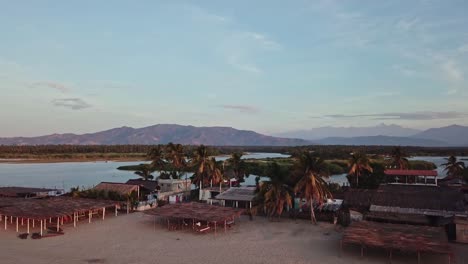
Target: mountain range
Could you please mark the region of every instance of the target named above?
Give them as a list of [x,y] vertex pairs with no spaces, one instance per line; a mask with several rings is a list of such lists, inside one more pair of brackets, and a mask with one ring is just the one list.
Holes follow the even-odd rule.
[[35,137],[24,137],[0,138],[0,145],[53,145],[64,144],[87,145],[154,144],[166,144],[170,142],[184,144],[197,145],[202,144],[216,146],[294,146],[320,144],[325,145],[392,145],[433,147],[438,146],[468,146],[468,127],[456,125],[438,128],[432,128],[424,131],[393,125],[380,125],[373,127],[324,127],[307,130],[293,131],[280,134],[276,137],[265,135],[252,131],[235,129],[230,127],[199,127],[170,124],[161,124],[142,128],[121,127],[94,133],[82,134],[57,134]]

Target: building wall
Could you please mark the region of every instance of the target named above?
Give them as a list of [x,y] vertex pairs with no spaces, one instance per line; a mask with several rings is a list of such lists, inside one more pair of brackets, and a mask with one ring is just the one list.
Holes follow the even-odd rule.
[[457,219],[455,220],[456,228],[456,241],[462,243],[468,243],[468,220]]

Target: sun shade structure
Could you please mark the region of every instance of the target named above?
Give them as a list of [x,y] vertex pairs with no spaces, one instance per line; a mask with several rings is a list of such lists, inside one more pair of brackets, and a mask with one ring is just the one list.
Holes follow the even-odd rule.
[[[234,208],[215,206],[202,203],[180,203],[178,204],[172,204],[145,211],[145,214],[166,219],[169,229],[176,229],[181,228],[184,226],[191,226],[195,228],[196,223],[208,227],[214,226],[216,233],[216,227],[220,225],[224,225],[226,231],[226,226],[234,222],[235,218],[241,215],[242,211]],[[171,226],[171,220],[173,224]]]
[[[433,185],[437,185],[437,180],[438,172],[434,170],[402,170],[388,169],[384,172],[387,178],[392,178],[396,183],[417,184]],[[404,182],[401,180],[404,179]]]
[[101,182],[92,189],[106,191],[110,191],[118,193],[123,196],[131,194],[134,191],[139,195],[140,186],[138,185],[121,183],[109,182]]
[[30,220],[34,228],[35,221],[39,221],[41,225],[41,234],[47,223],[51,224],[53,220],[58,232],[60,226],[68,221],[73,222],[75,227],[80,217],[87,218],[90,223],[94,215],[102,215],[103,220],[105,216],[106,208],[114,208],[117,215],[118,202],[113,201],[65,197],[53,197],[55,198],[37,199],[5,198],[0,198],[0,218],[4,223],[5,230],[8,228],[8,221],[11,225],[15,219],[16,227],[16,231],[19,232],[19,222],[22,226],[27,222],[27,233],[30,233]]
[[352,223],[345,231],[341,243],[341,247],[345,244],[356,244],[361,246],[361,256],[365,247],[374,248],[381,248],[389,251],[389,257],[392,258],[392,252],[396,251],[414,253],[418,253],[418,263],[420,263],[420,253],[437,254],[447,254],[449,263],[452,257],[452,252],[447,237],[443,228],[415,226],[394,224],[387,224],[363,221]]

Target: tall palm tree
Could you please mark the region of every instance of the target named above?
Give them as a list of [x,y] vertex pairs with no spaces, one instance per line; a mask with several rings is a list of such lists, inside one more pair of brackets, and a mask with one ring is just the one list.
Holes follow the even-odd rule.
[[295,186],[295,191],[301,199],[306,199],[310,203],[311,221],[316,224],[317,223],[314,210],[314,204],[318,204],[321,205],[326,198],[330,198],[331,196],[324,178],[329,176],[323,159],[313,156],[310,152],[306,151],[300,155],[298,160],[294,166],[294,172],[299,179]]
[[152,164],[140,164],[140,170],[133,172],[137,175],[141,177],[145,180],[149,180],[154,179],[154,176],[151,174],[155,171],[154,170],[151,165]]
[[445,159],[447,162],[441,165],[446,167],[444,168],[446,169],[443,170],[447,172],[447,176],[455,178],[461,177],[462,176],[465,169],[465,163],[461,161],[458,161],[456,157],[454,156],[450,156],[450,157]]
[[263,181],[259,187],[256,197],[256,201],[258,202],[258,206],[260,206],[264,208],[268,217],[273,217],[274,215],[281,216],[285,206],[292,207],[292,191],[290,187],[286,183],[289,175],[288,175],[287,171],[281,169],[281,167],[276,163],[272,163],[268,170],[269,181]]
[[208,177],[211,183],[217,185],[215,184],[220,184],[220,188],[221,188],[221,184],[223,180],[223,174],[221,169],[218,164],[218,163],[214,157],[213,157],[209,160],[208,165]]
[[354,175],[356,178],[356,187],[360,186],[359,185],[359,178],[363,172],[368,172],[372,173],[373,171],[372,167],[370,166],[370,162],[367,156],[367,155],[358,152],[354,153],[353,153],[348,161],[349,170],[348,174],[350,175]]
[[245,162],[242,158],[243,154],[238,152],[234,152],[236,153],[232,153],[230,158],[226,160],[229,170],[231,170],[234,178],[235,178],[238,183],[244,181],[244,178],[249,175],[247,171],[247,166]]
[[193,183],[201,188],[206,180],[207,176],[208,178],[208,173],[210,158],[208,150],[204,145],[200,145],[195,151],[191,162],[191,166],[193,166],[195,170],[193,177]]
[[158,171],[161,175],[161,171],[163,171],[166,167],[166,161],[164,158],[164,150],[162,146],[160,145],[159,145],[156,147],[151,149],[149,153],[148,152],[148,157],[151,162],[150,166],[154,171]]
[[186,157],[184,151],[184,147],[180,144],[174,144],[171,142],[166,146],[165,159],[171,164],[172,170],[172,175],[176,177],[176,178],[180,178],[181,174],[183,174],[185,169],[186,169],[187,164]]
[[392,165],[401,170],[408,169],[409,169],[409,162],[407,158],[408,157],[401,147],[398,146],[394,148],[391,153],[392,161]]

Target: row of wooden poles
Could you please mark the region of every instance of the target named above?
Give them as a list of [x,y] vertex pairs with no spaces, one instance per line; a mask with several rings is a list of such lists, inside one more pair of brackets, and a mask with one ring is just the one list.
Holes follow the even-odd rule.
[[[41,220],[27,218],[10,216],[4,215],[0,215],[0,222],[4,221],[4,229],[7,230],[8,226],[8,220],[12,225],[15,218],[16,226],[16,232],[20,232],[19,231],[20,224],[23,227],[26,221],[27,233],[30,234],[30,224],[32,224],[32,228],[35,228],[36,222],[40,222],[40,235],[42,236],[44,230],[47,230],[47,223],[52,224],[52,221],[56,219],[56,229],[58,233],[60,230],[60,226],[64,225],[65,216],[51,217],[44,219],[39,219]],[[79,211],[74,213],[69,217],[73,217],[73,226],[76,227],[80,216],[80,212],[83,213],[83,211]],[[93,210],[86,210],[88,214],[88,222],[91,224],[93,215]],[[102,210],[102,220],[105,220],[106,209],[107,208],[98,209],[98,212]],[[115,216],[119,215],[118,214],[117,207],[115,207]]]
[[[388,252],[389,252],[389,260],[391,264],[393,260],[393,250],[390,248]],[[364,252],[365,246],[362,244],[360,244],[361,249],[360,254],[361,252],[361,257],[364,257]],[[419,264],[421,263],[421,252],[419,251],[417,251],[418,263]],[[340,243],[341,255],[343,255],[343,244],[344,244],[343,240],[340,240]],[[451,264],[452,260],[452,255],[449,253],[447,254],[448,258],[448,263]]]

